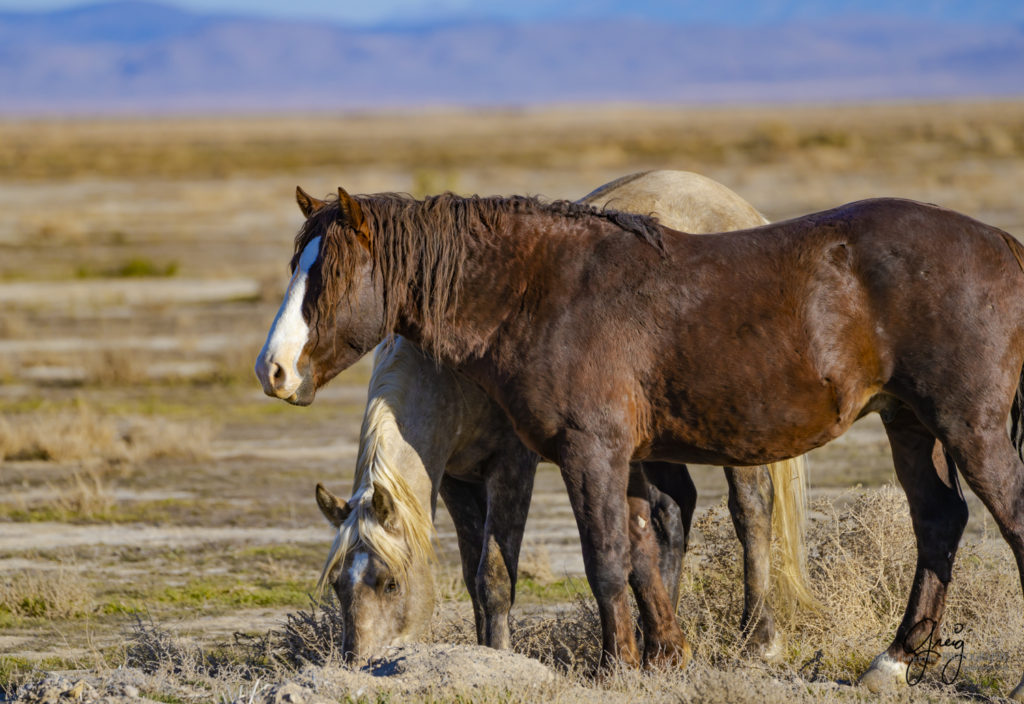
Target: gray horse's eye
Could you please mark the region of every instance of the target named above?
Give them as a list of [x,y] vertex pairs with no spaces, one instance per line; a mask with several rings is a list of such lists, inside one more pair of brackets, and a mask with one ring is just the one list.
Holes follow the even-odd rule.
[[398,590],[398,584],[396,580],[390,577],[386,582],[384,586],[384,594],[395,594]]

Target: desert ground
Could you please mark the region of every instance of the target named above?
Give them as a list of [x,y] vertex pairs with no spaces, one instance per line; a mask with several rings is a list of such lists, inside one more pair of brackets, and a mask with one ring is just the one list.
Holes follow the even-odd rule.
[[[871,699],[851,682],[889,644],[904,607],[914,566],[914,540],[881,425],[870,416],[837,441],[810,453],[810,571],[821,609],[804,613],[775,602],[786,645],[782,661],[770,665],[742,656],[740,554],[724,505],[725,483],[718,468],[694,467],[700,498],[678,616],[697,653],[686,672],[616,672],[597,681],[589,674],[597,656],[597,621],[583,573],[576,529],[556,467],[542,464],[527,527],[511,654],[476,648],[450,520],[441,505],[436,520],[442,577],[431,643],[407,647],[360,671],[342,667],[332,649],[332,606],[315,608],[310,597],[333,534],[312,499],[318,480],[343,497],[349,494],[370,367],[368,357],[327,385],[310,408],[295,408],[262,395],[251,368],[283,293],[300,213],[294,202],[295,185],[321,197],[343,186],[350,192],[528,194],[573,199],[624,173],[661,168],[692,170],[726,183],[774,221],[870,196],[906,196],[958,210],[1024,238],[1024,103],[1020,102],[706,108],[599,106],[484,112],[21,121],[0,121],[0,701],[100,700],[211,701],[610,701],[795,701]],[[948,651],[917,685],[891,693],[902,701],[938,701],[1006,695],[1024,672],[1024,602],[1012,557],[983,507],[970,495],[971,516],[949,595],[947,624],[963,624],[963,656],[955,676],[939,672],[959,651]]]

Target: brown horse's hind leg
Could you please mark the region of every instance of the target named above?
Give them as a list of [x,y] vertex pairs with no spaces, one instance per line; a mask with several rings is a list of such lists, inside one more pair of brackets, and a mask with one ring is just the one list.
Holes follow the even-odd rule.
[[907,496],[917,544],[917,567],[906,611],[893,642],[885,652],[878,656],[861,678],[861,683],[873,691],[899,680],[912,681],[921,674],[922,663],[915,660],[915,653],[938,639],[954,557],[968,517],[968,510],[956,479],[956,468],[945,460],[934,436],[907,406],[901,404],[891,417],[883,420],[890,442],[897,476]]
[[732,468],[724,467],[729,489],[728,504],[736,534],[742,545],[744,558],[744,608],[741,620],[741,628],[746,638],[746,651],[770,661],[781,653],[781,645],[776,631],[773,613],[767,599],[770,575],[770,558],[773,494],[773,485],[767,469],[763,467]]
[[[990,428],[965,427],[962,433],[950,434],[945,440],[946,446],[969,485],[989,510],[1014,554],[1022,584],[1024,588],[1024,463],[1012,447],[1004,427],[1000,424]],[[1024,678],[1011,694],[1013,699],[1024,700]]]

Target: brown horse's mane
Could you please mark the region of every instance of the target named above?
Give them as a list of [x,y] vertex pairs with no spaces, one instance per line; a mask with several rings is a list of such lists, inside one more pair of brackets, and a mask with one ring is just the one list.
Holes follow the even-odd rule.
[[[407,302],[417,305],[425,339],[439,341],[446,316],[457,303],[470,240],[485,241],[506,229],[507,216],[535,214],[581,220],[591,218],[606,221],[635,235],[639,239],[664,253],[663,235],[654,217],[611,210],[564,200],[548,202],[529,196],[460,197],[450,192],[417,200],[406,194],[386,193],[355,196],[371,234],[369,247],[374,268],[383,277],[384,301],[384,330],[394,330],[402,303]],[[347,255],[351,247],[362,246],[354,229],[338,222],[341,209],[335,196],[308,218],[296,237],[294,254],[291,264],[293,271],[303,250],[316,237],[321,236],[319,264],[310,271],[303,311],[314,330],[320,317],[329,315],[346,295],[354,275],[355,258]]]

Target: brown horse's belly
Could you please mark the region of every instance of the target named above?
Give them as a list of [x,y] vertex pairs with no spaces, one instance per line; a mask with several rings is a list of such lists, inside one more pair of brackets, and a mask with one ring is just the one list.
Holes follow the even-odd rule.
[[724,465],[758,465],[798,456],[823,445],[845,432],[871,405],[879,390],[877,384],[849,383],[842,389],[830,380],[822,380],[799,391],[771,398],[737,398],[682,408],[655,420],[653,438],[639,450],[637,459],[644,459]]

